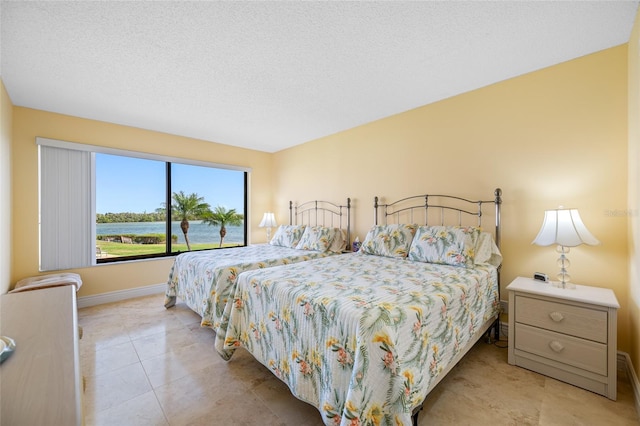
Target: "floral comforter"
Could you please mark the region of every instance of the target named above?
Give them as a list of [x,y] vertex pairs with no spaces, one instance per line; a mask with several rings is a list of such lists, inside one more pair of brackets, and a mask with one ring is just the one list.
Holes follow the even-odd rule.
[[229,322],[224,340],[216,339],[216,349],[227,360],[238,346],[243,346],[287,385],[295,396],[318,407],[326,425],[411,425],[411,411],[421,403],[438,375],[463,348],[484,323],[497,315],[499,306],[497,272],[494,266],[455,267],[356,253],[240,274],[234,300],[227,305]]
[[227,302],[232,299],[238,275],[242,272],[257,269],[300,262],[331,255],[336,253],[301,250],[267,244],[259,244],[244,247],[184,253],[177,256],[170,272],[165,295],[165,307],[170,308],[175,304],[177,296],[184,301],[190,308],[202,317],[201,325],[213,328],[220,335],[224,336],[224,329],[226,322],[223,315]]

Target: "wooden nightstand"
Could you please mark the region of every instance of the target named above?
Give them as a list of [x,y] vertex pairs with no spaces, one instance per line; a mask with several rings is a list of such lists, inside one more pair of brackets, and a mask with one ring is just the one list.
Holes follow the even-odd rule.
[[508,363],[513,364],[583,388],[605,396],[612,400],[616,400],[617,326],[617,311],[619,305],[614,293],[609,289],[577,285],[575,289],[563,289],[554,287],[550,284],[528,278],[518,277],[506,288],[509,292],[509,322]]

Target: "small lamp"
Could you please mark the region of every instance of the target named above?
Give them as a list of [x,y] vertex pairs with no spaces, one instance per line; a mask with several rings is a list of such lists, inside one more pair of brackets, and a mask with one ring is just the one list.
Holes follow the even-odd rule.
[[259,225],[260,228],[266,227],[267,229],[267,242],[269,242],[271,238],[271,228],[277,226],[277,224],[275,218],[274,213],[270,212],[265,212],[267,213],[264,213],[263,217]]
[[569,283],[571,277],[567,272],[570,263],[566,256],[570,251],[569,247],[574,247],[582,244],[595,245],[601,244],[587,229],[581,219],[577,209],[565,209],[561,207],[557,209],[545,211],[545,217],[541,228],[537,236],[532,243],[541,246],[547,246],[553,244],[558,244],[556,251],[560,253],[557,263],[560,268],[560,272],[556,275],[560,281],[557,286],[563,288],[575,288],[575,285]]

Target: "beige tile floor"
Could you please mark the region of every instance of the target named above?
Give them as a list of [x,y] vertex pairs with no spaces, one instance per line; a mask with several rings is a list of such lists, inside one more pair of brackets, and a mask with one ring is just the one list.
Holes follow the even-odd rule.
[[[322,425],[321,417],[315,408],[293,397],[286,386],[243,350],[237,351],[230,362],[223,361],[213,349],[213,331],[199,326],[199,317],[179,302],[175,307],[166,311],[162,305],[163,297],[159,295],[81,309],[79,313],[79,322],[85,332],[80,342],[81,366],[87,384],[83,400],[86,425]],[[632,389],[623,371],[619,371],[618,400],[614,402],[592,393],[508,364],[507,349],[479,342],[430,395],[420,416],[419,425],[640,425],[635,408]]]

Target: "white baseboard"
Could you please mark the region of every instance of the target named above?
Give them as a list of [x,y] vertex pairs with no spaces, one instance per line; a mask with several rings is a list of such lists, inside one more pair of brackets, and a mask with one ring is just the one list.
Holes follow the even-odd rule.
[[77,307],[81,308],[125,300],[133,298],[164,293],[166,289],[166,283],[161,283],[147,286],[124,290],[121,290],[89,296],[79,297],[77,301]]
[[620,351],[618,351],[617,355],[618,359],[618,363],[622,362],[626,371],[633,390],[636,410],[636,411],[640,417],[640,382],[632,364],[631,359],[628,353]]

